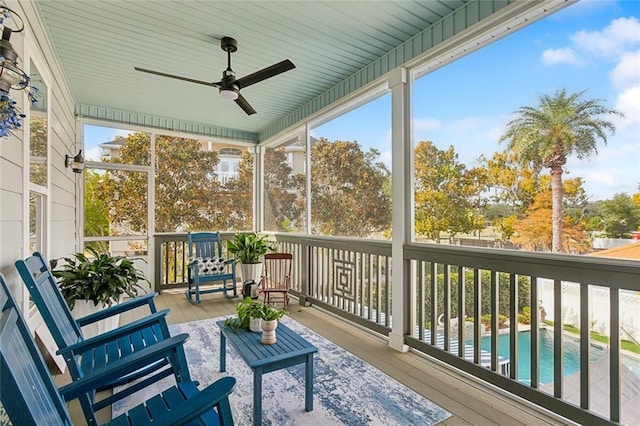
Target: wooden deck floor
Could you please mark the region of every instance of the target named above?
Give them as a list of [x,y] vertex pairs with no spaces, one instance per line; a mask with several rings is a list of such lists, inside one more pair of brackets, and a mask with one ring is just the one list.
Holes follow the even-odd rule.
[[[500,390],[488,386],[458,372],[453,371],[437,362],[414,353],[400,353],[390,348],[384,339],[314,307],[303,307],[293,302],[289,307],[289,313],[292,318],[369,363],[448,411],[453,415],[441,424],[449,426],[466,425],[480,426],[497,425],[513,426],[520,425],[555,425],[572,424],[558,418],[554,415],[541,412],[520,401],[504,395]],[[218,294],[204,296],[200,305],[194,305],[188,302],[182,293],[164,293],[156,299],[158,308],[171,310],[167,320],[171,323],[180,323],[233,314],[237,300],[229,300]],[[76,424],[83,424],[84,420],[77,404],[71,403],[70,408]],[[110,412],[106,409],[99,413],[99,422],[110,420]],[[135,313],[122,318],[120,322],[127,322],[140,315]],[[55,379],[58,386],[68,381],[68,377],[60,376]]]

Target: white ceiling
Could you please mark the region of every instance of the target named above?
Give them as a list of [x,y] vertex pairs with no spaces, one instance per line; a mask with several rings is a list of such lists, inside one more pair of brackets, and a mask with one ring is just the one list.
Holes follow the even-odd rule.
[[[106,0],[38,0],[38,4],[77,104],[195,123],[256,134],[285,117],[453,12],[469,3],[476,3],[478,8],[504,6],[511,1],[491,2],[487,0],[302,1]],[[134,66],[211,82],[219,81],[226,66],[226,52],[221,50],[219,38],[229,36],[238,40],[238,51],[232,54],[232,66],[238,78],[288,58],[296,65],[295,69],[245,88],[242,93],[258,113],[248,117],[235,103],[221,98],[215,88],[134,71]]]

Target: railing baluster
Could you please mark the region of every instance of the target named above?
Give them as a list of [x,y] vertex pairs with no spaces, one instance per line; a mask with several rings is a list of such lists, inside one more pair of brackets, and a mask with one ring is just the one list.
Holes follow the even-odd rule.
[[496,270],[491,270],[491,293],[490,297],[491,301],[491,371],[498,371],[499,341],[498,342],[499,335],[498,333],[499,323],[498,315],[499,309],[498,278]]
[[458,298],[457,308],[458,316],[458,357],[464,357],[466,344],[466,324],[465,301],[465,282],[464,278],[465,268],[458,266],[458,280],[457,284]]
[[[378,309],[374,305],[373,298],[374,294],[373,293],[374,290],[373,286],[372,273],[372,259],[370,254],[366,255],[361,253],[360,255],[363,259],[361,267],[361,271],[362,282],[367,284],[367,293],[366,291],[368,311],[367,319],[372,320],[377,322],[377,317],[379,314]],[[375,313],[376,313],[374,318],[374,307],[375,307]]]
[[509,375],[513,380],[517,379],[518,361],[517,355],[518,351],[518,277],[514,274],[510,274],[510,353],[510,358]]
[[377,255],[372,258],[375,262],[374,268],[376,276],[375,280],[376,292],[376,306],[377,310],[376,321],[377,323],[382,324],[382,319],[381,321],[383,311],[382,304],[381,268],[381,259],[379,255]]
[[554,361],[554,396],[557,398],[562,398],[563,382],[563,352],[562,348],[563,332],[562,309],[562,282],[559,280],[554,280]]
[[417,261],[416,274],[416,280],[418,292],[418,297],[417,316],[419,320],[418,323],[418,336],[417,336],[420,340],[424,340],[425,324],[426,320],[425,311],[425,302],[426,304],[425,296],[424,263],[423,261]]
[[483,324],[481,322],[481,296],[482,290],[481,275],[479,269],[475,268],[473,269],[474,289],[474,363],[480,365],[481,363],[481,340]]
[[450,277],[450,265],[445,263],[444,267],[443,282],[443,299],[444,321],[444,350],[448,352],[450,351],[450,328],[451,306],[451,300]]
[[620,365],[620,331],[619,310],[620,306],[619,299],[619,289],[611,287],[610,290],[610,396],[610,420],[616,423],[620,422],[621,407],[620,404],[621,386]]
[[590,327],[589,320],[590,316],[589,307],[589,284],[582,283],[580,286],[580,406],[585,409],[589,409],[590,389],[589,379],[590,375],[590,369],[589,365],[590,357]]
[[431,345],[436,346],[437,344],[437,317],[438,313],[437,302],[438,297],[437,296],[437,265],[434,261],[431,264],[431,275],[430,279],[431,291],[431,324],[430,329]]
[[531,383],[531,387],[538,388],[539,384],[539,332],[541,324],[539,298],[538,285],[538,281],[537,277],[531,276],[530,278],[531,298],[531,331],[530,335],[531,341],[531,355],[530,359]]
[[391,276],[390,257],[385,255],[385,268],[384,272],[385,284],[385,296],[386,294],[385,301],[385,326],[389,327],[391,323],[391,308],[390,310],[391,302]]

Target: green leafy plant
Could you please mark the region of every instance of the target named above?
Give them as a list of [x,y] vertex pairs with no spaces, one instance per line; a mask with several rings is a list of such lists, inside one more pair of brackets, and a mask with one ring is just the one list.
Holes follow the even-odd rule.
[[260,317],[265,321],[269,321],[278,320],[282,318],[286,314],[286,310],[280,310],[270,306],[262,304],[261,315]]
[[[114,256],[104,253],[100,253],[88,246],[87,250],[93,257],[88,256],[84,253],[76,253],[71,256],[58,259],[52,259],[50,262],[53,275],[58,279],[60,290],[71,310],[75,305],[75,300],[91,300],[96,305],[103,303],[107,305],[117,303],[124,294],[134,298],[142,288],[138,283],[142,280],[148,282],[142,271],[136,268],[134,264],[134,259],[130,259],[123,256]],[[60,269],[56,269],[61,261]]]
[[225,319],[225,326],[228,326],[234,330],[242,328],[249,328],[250,318],[262,318],[262,313],[265,305],[260,302],[247,297],[236,305],[236,316]]
[[268,241],[266,236],[259,237],[256,233],[236,233],[234,240],[229,240],[227,243],[228,252],[236,257],[239,262],[245,264],[255,264],[261,262],[261,257],[268,252],[275,250],[274,246]]

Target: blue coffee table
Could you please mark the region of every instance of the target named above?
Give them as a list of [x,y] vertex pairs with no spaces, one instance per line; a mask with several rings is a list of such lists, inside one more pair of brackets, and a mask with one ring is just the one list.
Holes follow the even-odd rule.
[[216,323],[220,328],[220,372],[226,372],[226,345],[227,341],[236,349],[248,366],[252,369],[254,378],[253,403],[253,425],[262,425],[262,375],[267,373],[298,364],[305,363],[305,410],[308,412],[313,410],[313,380],[314,376],[313,355],[319,350],[303,338],[280,322],[276,331],[277,342],[271,346],[260,343],[262,333],[255,333],[245,329],[234,330],[224,326],[224,319]]

